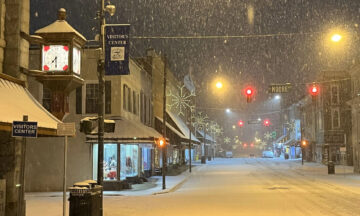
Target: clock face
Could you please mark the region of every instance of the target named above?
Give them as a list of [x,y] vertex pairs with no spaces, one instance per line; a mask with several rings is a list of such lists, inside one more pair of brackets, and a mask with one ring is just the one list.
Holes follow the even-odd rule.
[[43,46],[42,53],[42,69],[45,71],[66,71],[68,68],[69,48],[68,46],[60,45],[50,45],[46,46]]
[[81,53],[79,48],[75,47],[73,49],[73,72],[79,75],[80,75],[81,63]]

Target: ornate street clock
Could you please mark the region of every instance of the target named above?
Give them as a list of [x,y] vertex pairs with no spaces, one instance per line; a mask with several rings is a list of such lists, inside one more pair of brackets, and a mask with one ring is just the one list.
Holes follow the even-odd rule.
[[51,113],[62,120],[65,114],[69,112],[68,96],[71,91],[82,85],[84,81],[81,77],[81,57],[82,49],[86,42],[86,38],[79,33],[70,25],[66,21],[66,10],[61,8],[58,12],[58,19],[53,23],[36,31],[35,34],[39,37],[41,37],[43,42],[40,47],[41,58],[40,71],[35,74],[38,80],[43,83],[44,87],[51,90]]
[[65,45],[44,45],[42,49],[42,67],[44,71],[67,71],[69,68],[69,46]]

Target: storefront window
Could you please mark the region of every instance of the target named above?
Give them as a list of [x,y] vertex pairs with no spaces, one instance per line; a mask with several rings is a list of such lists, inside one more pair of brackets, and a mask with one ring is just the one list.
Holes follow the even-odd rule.
[[[117,180],[117,172],[118,168],[117,163],[118,159],[117,154],[117,144],[104,144],[104,180]],[[98,154],[98,144],[94,144],[93,147],[93,179],[97,181],[97,174]]]
[[142,156],[143,158],[142,163],[142,167],[143,171],[147,170],[151,170],[151,148],[143,147],[142,150]]
[[117,180],[117,160],[118,162],[117,153],[117,144],[105,144],[104,147],[104,180]]
[[120,150],[121,156],[120,179],[122,180],[127,178],[126,177],[138,176],[138,145],[125,144],[121,144],[121,152]]

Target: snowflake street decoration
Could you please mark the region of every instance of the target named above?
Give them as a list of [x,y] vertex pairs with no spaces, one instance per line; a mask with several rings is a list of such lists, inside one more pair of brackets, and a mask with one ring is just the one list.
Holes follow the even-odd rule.
[[204,113],[200,112],[196,114],[195,114],[193,118],[194,118],[193,126],[196,128],[200,130],[205,130],[207,126],[208,122],[207,124],[208,119],[207,115],[203,115],[203,114]]
[[294,132],[295,130],[295,121],[293,120],[290,122],[285,123],[287,126],[288,124],[287,128],[289,132]]
[[227,144],[228,144],[232,141],[231,140],[229,137],[225,137],[224,139],[224,143]]
[[267,131],[264,135],[264,137],[267,141],[268,140],[272,138],[272,134],[268,132]]
[[182,86],[178,86],[179,90],[179,94],[175,94],[170,90],[169,94],[167,96],[171,97],[171,103],[166,105],[170,107],[170,109],[175,109],[179,112],[177,113],[180,117],[180,115],[185,116],[184,111],[185,113],[186,109],[191,109],[193,112],[194,107],[195,106],[191,105],[191,98],[195,96],[195,92],[188,93],[188,92],[184,90],[185,86],[185,85]]

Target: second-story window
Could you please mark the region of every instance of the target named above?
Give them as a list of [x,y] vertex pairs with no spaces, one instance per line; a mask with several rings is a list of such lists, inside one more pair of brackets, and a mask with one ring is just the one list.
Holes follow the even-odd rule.
[[51,90],[47,88],[44,87],[43,90],[43,107],[50,112],[51,112],[51,104],[52,100],[51,95]]
[[[86,97],[85,106],[86,104],[85,112],[88,114],[93,114],[98,113],[98,84],[96,83],[89,83],[87,84],[86,85]],[[111,81],[105,81],[105,112],[106,114],[110,114],[111,112]]]
[[334,104],[338,104],[339,102],[339,86],[337,85],[332,85],[331,88],[331,103]]
[[332,128],[335,129],[339,128],[340,126],[340,117],[339,108],[333,108],[332,111]]
[[136,101],[137,97],[136,98],[136,93],[134,90],[132,96],[133,101],[132,102],[133,110],[132,110],[134,114],[137,114],[137,105]]
[[98,107],[98,84],[86,84],[86,113],[90,114],[93,113],[97,113]]
[[144,122],[144,94],[141,90],[140,97],[140,119],[143,124]]

